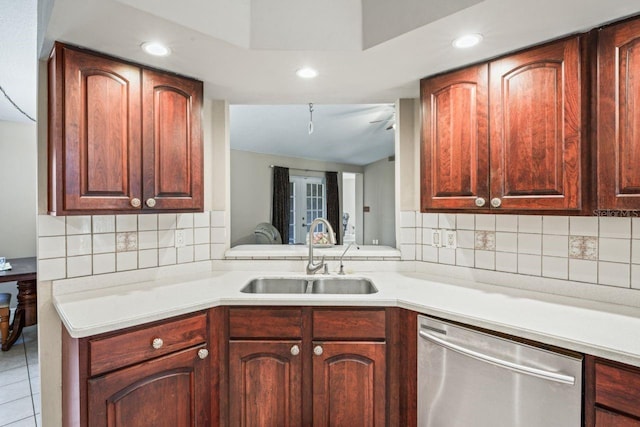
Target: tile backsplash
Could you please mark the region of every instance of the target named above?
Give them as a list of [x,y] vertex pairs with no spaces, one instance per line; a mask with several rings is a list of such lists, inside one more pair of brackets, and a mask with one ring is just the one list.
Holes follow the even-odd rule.
[[[442,214],[405,211],[400,214],[400,246],[404,260],[411,260],[544,277],[640,290],[640,218],[618,217],[569,217],[565,216]],[[455,233],[455,239],[445,239],[450,233]],[[439,231],[438,239],[433,238]]]
[[[223,259],[226,246],[226,232],[225,215],[223,211],[210,211],[201,213],[121,215],[67,216],[56,217],[42,214],[38,218],[38,249],[39,275],[41,280],[52,280],[93,275],[195,262],[213,259]],[[180,241],[176,244],[177,235]]]

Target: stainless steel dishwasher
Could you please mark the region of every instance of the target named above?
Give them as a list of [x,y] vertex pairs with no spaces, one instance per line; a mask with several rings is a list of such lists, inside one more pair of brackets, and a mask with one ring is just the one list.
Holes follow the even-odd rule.
[[505,339],[423,316],[418,316],[418,427],[580,427],[582,418],[582,357],[572,357]]

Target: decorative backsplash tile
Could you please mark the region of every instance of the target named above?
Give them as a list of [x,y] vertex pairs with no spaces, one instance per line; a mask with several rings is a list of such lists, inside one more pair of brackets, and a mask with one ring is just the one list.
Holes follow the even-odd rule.
[[116,252],[138,251],[138,232],[129,232],[120,232],[116,233]]
[[[225,223],[225,212],[219,211],[198,213],[176,214],[112,215],[54,217],[47,215],[38,215],[38,235],[39,277],[43,280],[53,280],[156,267],[160,266],[224,258],[227,242]],[[180,230],[184,238],[184,246],[179,248],[174,247],[176,230]]]
[[[422,235],[422,242],[416,241],[416,247],[421,246],[421,251],[416,250],[417,261],[464,266],[479,269],[492,270],[611,286],[640,289],[640,218],[544,216],[536,215],[487,215],[422,213],[422,227],[416,227],[416,235]],[[434,230],[456,230],[457,249],[436,246],[432,238]]]
[[597,260],[598,254],[597,241],[598,243],[597,237],[583,236],[569,236],[569,257],[574,259],[593,260]]
[[493,231],[487,231],[481,230],[475,232],[475,243],[474,247],[476,250],[491,251],[496,250],[496,233]]

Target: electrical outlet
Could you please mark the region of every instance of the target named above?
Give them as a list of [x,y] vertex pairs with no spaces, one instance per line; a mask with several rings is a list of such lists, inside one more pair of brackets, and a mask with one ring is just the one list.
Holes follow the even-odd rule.
[[433,229],[432,232],[432,246],[435,247],[442,247],[442,230],[438,229]]
[[445,236],[444,246],[447,248],[456,249],[457,245],[456,235],[456,231],[454,230],[444,230]]
[[185,242],[185,231],[182,229],[176,229],[175,232],[175,246],[176,248],[185,247],[186,243]]

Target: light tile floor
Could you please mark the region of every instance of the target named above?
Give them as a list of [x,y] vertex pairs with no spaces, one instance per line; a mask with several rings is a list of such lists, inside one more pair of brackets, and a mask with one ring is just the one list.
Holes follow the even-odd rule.
[[25,328],[22,335],[8,352],[0,351],[0,427],[41,427],[40,382],[38,355],[37,325]]

